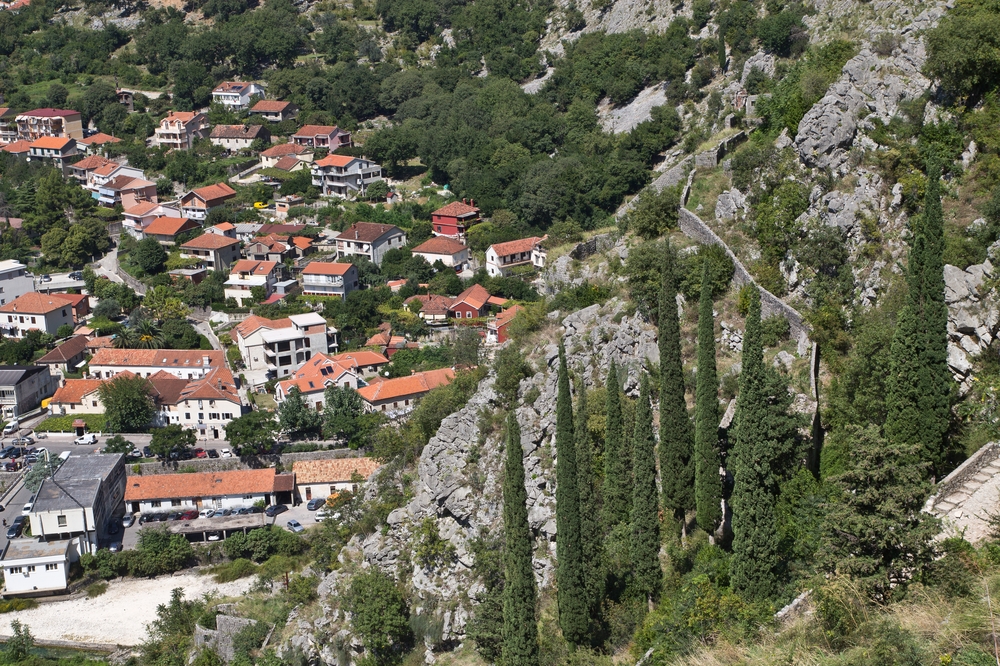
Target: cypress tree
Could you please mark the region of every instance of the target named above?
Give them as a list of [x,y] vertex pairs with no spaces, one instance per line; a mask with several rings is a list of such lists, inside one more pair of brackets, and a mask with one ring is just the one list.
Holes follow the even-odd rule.
[[656,485],[655,443],[653,429],[648,376],[644,373],[641,380],[639,401],[636,410],[633,446],[633,462],[634,476],[631,517],[631,554],[635,587],[651,602],[659,596],[662,576],[659,559],[660,544],[658,495]]
[[627,477],[627,469],[625,465],[626,446],[623,441],[623,424],[621,400],[621,387],[615,363],[611,361],[606,384],[606,428],[604,454],[603,511],[604,534],[610,533],[614,526],[628,520],[629,506],[629,489],[631,485]]
[[732,496],[733,555],[731,561],[731,583],[735,591],[752,601],[768,601],[779,592],[779,572],[778,531],[774,508],[778,494],[777,471],[781,449],[776,438],[782,434],[775,431],[766,386],[761,324],[761,305],[759,292],[753,289],[743,342],[740,381],[733,452],[734,486]]
[[714,323],[713,306],[707,261],[703,270],[699,307],[696,394],[695,456],[695,487],[697,520],[699,527],[712,534],[722,519],[721,507],[722,487],[720,473],[720,458],[718,448],[718,429],[719,421],[718,384],[715,354]]
[[578,394],[575,433],[577,448],[577,481],[580,507],[581,545],[583,572],[583,583],[586,591],[587,605],[592,626],[598,621],[603,592],[603,573],[601,569],[601,531],[599,507],[599,500],[594,482],[592,445],[587,427],[588,409],[586,388],[581,374]]
[[506,463],[503,488],[505,541],[504,555],[505,585],[503,593],[502,661],[505,666],[539,666],[539,651],[536,618],[536,589],[532,563],[532,541],[526,505],[527,499],[520,430],[515,412],[511,410],[508,416],[506,439]]
[[581,529],[572,403],[564,348],[560,343],[556,422],[556,467],[557,571],[557,596],[560,624],[565,639],[576,646],[587,642],[589,624],[587,613],[587,600],[582,570]]
[[947,334],[948,309],[945,299],[945,286],[943,274],[944,239],[940,189],[940,167],[932,160],[927,167],[927,185],[923,218],[924,246],[922,288],[924,339],[922,364],[923,368],[920,409],[924,419],[923,459],[930,463],[934,472],[940,474],[947,457],[947,432],[949,427],[952,390],[952,376],[947,363]]
[[694,445],[694,434],[686,403],[681,352],[680,327],[676,304],[676,287],[673,271],[673,255],[668,246],[665,259],[658,313],[658,340],[660,360],[660,434],[659,453],[661,484],[663,491],[663,508],[669,512],[677,526],[683,531],[686,511],[694,507],[694,467],[692,461]]

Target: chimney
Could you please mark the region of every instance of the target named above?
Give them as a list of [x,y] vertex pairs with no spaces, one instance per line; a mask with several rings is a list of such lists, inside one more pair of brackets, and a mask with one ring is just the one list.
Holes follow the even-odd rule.
[[467,204],[467,199],[463,197],[462,202],[463,204]]
[[470,206],[475,207],[475,204],[474,199],[470,199]]
[[355,239],[357,240],[359,237],[359,233],[356,229],[355,231]]

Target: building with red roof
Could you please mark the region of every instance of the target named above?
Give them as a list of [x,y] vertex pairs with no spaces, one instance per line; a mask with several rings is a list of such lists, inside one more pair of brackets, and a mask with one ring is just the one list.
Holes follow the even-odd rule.
[[325,148],[332,152],[338,148],[352,146],[351,134],[335,126],[305,125],[291,136],[291,142],[295,144],[317,148]]
[[68,166],[68,174],[77,180],[81,186],[86,186],[88,179],[89,173],[95,170],[116,163],[100,155],[90,155]]
[[38,330],[55,336],[62,325],[74,325],[73,306],[67,299],[53,294],[44,294],[37,292],[28,292],[1,306],[0,307],[0,332],[7,337],[23,338],[29,330]]
[[312,184],[321,188],[322,195],[346,198],[364,194],[372,183],[382,180],[381,166],[365,158],[332,154],[315,162],[311,168]]
[[212,90],[212,101],[232,111],[242,111],[248,109],[250,105],[251,97],[262,97],[265,93],[263,86],[254,82],[242,82],[228,81],[220,84]]
[[491,296],[485,288],[478,284],[474,284],[457,296],[449,310],[452,317],[463,319],[470,319],[486,316],[488,309],[488,302]]
[[509,339],[508,328],[510,324],[520,312],[524,310],[523,306],[515,305],[503,311],[498,315],[487,322],[487,329],[486,342],[490,344],[502,344]]
[[429,324],[446,324],[451,312],[451,308],[455,301],[454,297],[432,294],[416,295],[407,298],[403,304],[411,311],[416,311],[419,317]]
[[404,232],[396,226],[392,225],[363,222],[358,222],[336,236],[337,252],[337,258],[357,256],[366,258],[377,265],[381,265],[384,253],[392,249],[401,249],[406,243],[406,237]]
[[267,120],[274,123],[280,122],[297,117],[299,109],[296,105],[290,102],[273,100],[261,100],[250,108],[250,115],[258,115]]
[[187,150],[191,148],[196,138],[204,138],[207,134],[209,126],[207,118],[204,114],[196,112],[185,112],[173,111],[161,120],[154,134],[154,145],[164,147],[173,150]]
[[232,336],[238,347],[245,366],[250,370],[263,371],[270,377],[286,377],[315,354],[325,354],[337,348],[336,330],[329,327],[325,319],[317,313],[306,313],[273,320],[253,315],[234,327]]
[[270,131],[266,126],[246,124],[242,125],[217,125],[212,128],[209,137],[211,143],[229,150],[238,150],[249,149],[254,141],[259,139],[269,144],[271,138]]
[[413,248],[411,252],[415,256],[422,256],[431,266],[439,260],[446,266],[453,267],[459,272],[468,266],[470,254],[469,248],[454,238],[447,236],[436,236]]
[[541,244],[546,240],[547,236],[533,237],[491,245],[488,249],[486,255],[486,265],[488,276],[506,276],[519,267],[527,267],[537,269],[544,268],[547,253]]
[[77,141],[79,149],[84,150],[89,153],[95,152],[105,145],[115,143],[119,143],[123,140],[113,136],[102,132],[98,132],[94,134]]
[[[252,507],[255,503],[272,504],[278,502],[278,497],[288,491],[281,483],[286,475],[277,474],[274,468],[213,472],[204,472],[181,474],[164,474],[128,477],[124,495],[126,506],[131,513],[164,511],[171,507],[175,510],[199,510],[207,507],[233,510],[245,507]],[[200,520],[198,524],[206,523],[204,530],[210,532],[221,527],[210,520]],[[261,518],[262,516],[240,516],[240,518]]]
[[441,369],[415,373],[409,376],[375,381],[357,391],[365,402],[367,411],[380,411],[395,416],[404,414],[412,410],[418,400],[435,388],[450,384],[456,375],[452,368]]
[[171,245],[175,243],[178,235],[200,228],[198,223],[183,217],[161,216],[156,218],[145,227],[142,232],[145,237],[151,237],[155,239],[162,245]]
[[242,307],[245,302],[249,303],[253,302],[252,289],[257,288],[263,289],[263,301],[273,293],[275,285],[280,278],[281,264],[274,261],[261,261],[249,259],[243,259],[236,262],[230,269],[229,277],[225,283],[224,295],[227,299],[232,298]]
[[227,271],[232,264],[240,258],[240,243],[237,239],[213,233],[205,233],[181,245],[181,258],[187,258],[198,259],[204,267],[214,270],[222,270]]
[[83,133],[82,117],[79,111],[48,108],[42,108],[29,111],[19,114],[15,117],[19,138],[30,142],[43,137],[52,137],[69,138],[79,140],[84,138]]
[[213,369],[226,367],[223,351],[213,350],[130,349],[101,348],[96,350],[90,362],[90,372],[97,378],[111,378],[124,371],[129,371],[136,375],[148,377],[162,370],[167,372],[180,379],[192,380],[202,378]]
[[31,147],[30,142],[23,140],[17,140],[4,145],[0,150],[6,153],[22,157],[28,157]]
[[431,220],[433,233],[438,236],[446,236],[464,241],[467,230],[472,226],[480,221],[480,209],[474,206],[474,201],[469,202],[464,199],[460,202],[456,201],[452,202],[433,212]]
[[85,294],[80,294],[58,293],[48,293],[50,297],[64,301],[71,306],[74,323],[79,324],[90,314],[89,302],[89,296]]
[[69,166],[67,160],[77,154],[77,144],[75,139],[65,137],[43,136],[31,142],[29,149],[29,158],[49,163],[65,172]]
[[309,408],[319,412],[323,411],[325,389],[331,386],[356,389],[362,384],[356,372],[351,367],[340,364],[327,354],[316,354],[307,361],[285,380],[278,383],[275,388],[275,399],[279,404],[285,401],[293,390],[297,390],[303,397]]
[[141,240],[145,237],[144,230],[155,220],[162,217],[167,217],[175,219],[183,219],[179,208],[169,204],[147,201],[138,203],[124,209],[122,226],[125,230],[137,240]]
[[308,295],[345,297],[351,292],[359,288],[357,267],[349,263],[332,263],[312,261],[301,272],[303,280],[303,294]]
[[236,197],[236,191],[226,183],[219,183],[192,190],[181,198],[181,209],[184,215],[190,219],[203,222],[211,210],[224,205],[228,201]]

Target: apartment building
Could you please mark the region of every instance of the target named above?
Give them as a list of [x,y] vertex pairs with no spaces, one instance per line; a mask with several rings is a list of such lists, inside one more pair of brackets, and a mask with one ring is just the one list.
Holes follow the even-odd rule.
[[236,196],[235,190],[226,183],[220,183],[192,190],[181,198],[181,209],[184,216],[200,222],[204,221],[210,211],[224,205],[228,201]]
[[277,377],[288,376],[297,368],[316,354],[327,354],[330,349],[330,339],[337,331],[330,330],[325,319],[317,313],[308,313],[271,321],[253,314],[234,328],[233,338],[239,348],[244,365],[251,370],[263,370]]
[[138,240],[143,239],[145,230],[155,221],[162,218],[182,219],[181,210],[173,204],[150,202],[139,202],[133,206],[124,209],[122,225],[126,232]]
[[187,150],[191,148],[195,139],[206,137],[209,124],[205,115],[197,112],[180,112],[174,111],[161,120],[154,134],[154,141],[155,145],[174,150]]
[[226,81],[212,90],[212,101],[223,106],[232,111],[241,111],[249,108],[251,97],[256,96],[261,97],[266,93],[262,85],[252,82],[238,82]]
[[0,262],[0,306],[34,290],[34,278],[27,270],[25,265],[16,260],[5,260]]
[[369,185],[383,179],[380,165],[363,158],[340,155],[329,155],[314,163],[311,169],[312,179],[312,184],[321,188],[323,196],[335,196],[341,198],[347,198],[357,195],[364,195]]
[[364,257],[380,266],[384,255],[388,250],[402,248],[406,243],[406,237],[404,232],[396,226],[375,223],[357,222],[336,237],[337,253],[338,258],[358,256]]
[[66,171],[69,166],[67,160],[77,154],[76,140],[66,137],[43,136],[31,142],[29,149],[29,158],[49,163],[61,170]]
[[240,242],[236,239],[211,233],[206,233],[181,245],[181,257],[197,259],[202,263],[203,267],[213,270],[228,271],[230,266],[240,258]]
[[295,144],[317,148],[325,148],[332,152],[338,148],[352,145],[351,134],[335,126],[305,125],[298,130],[291,138],[291,142]]
[[357,267],[349,263],[331,263],[312,261],[301,272],[303,283],[303,291],[304,295],[335,296],[345,298],[351,292],[359,288]]
[[7,337],[23,338],[30,330],[39,330],[54,336],[62,325],[74,325],[73,310],[71,303],[54,295],[44,294],[32,291],[24,294],[5,304],[0,307],[0,332]]
[[241,308],[245,302],[252,303],[252,289],[258,287],[263,289],[265,299],[271,295],[278,280],[280,270],[278,262],[273,261],[259,261],[247,259],[243,259],[238,261],[231,267],[229,277],[225,283],[224,292],[226,298],[234,298]]
[[30,142],[34,141],[42,137],[56,137],[61,138],[84,139],[81,113],[77,111],[49,108],[42,108],[18,114],[15,119],[19,139]]

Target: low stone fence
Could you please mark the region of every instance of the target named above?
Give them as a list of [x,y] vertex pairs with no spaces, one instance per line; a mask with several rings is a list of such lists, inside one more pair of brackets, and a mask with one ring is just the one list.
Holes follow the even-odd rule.
[[1000,442],[988,442],[942,480],[937,483],[933,495],[925,502],[924,511],[933,512],[938,501],[948,497],[959,490],[969,481],[979,474],[981,470],[1000,458]]
[[127,285],[133,289],[139,296],[144,296],[147,288],[145,284],[136,279],[121,269],[121,267],[116,265],[116,273],[123,281]]
[[133,465],[127,465],[127,475],[153,475],[177,473],[194,473],[232,471],[264,468],[279,464],[288,470],[297,461],[334,459],[364,456],[362,451],[344,448],[318,451],[275,454],[265,454],[241,458],[237,457],[216,459],[208,458],[179,461],[137,463]]
[[714,148],[702,152],[695,156],[695,168],[715,168],[728,153],[747,140],[747,132],[741,131],[736,134],[722,141]]
[[602,234],[597,235],[579,244],[569,253],[572,258],[576,260],[582,260],[599,252],[602,252],[614,246],[615,240],[615,233]]

